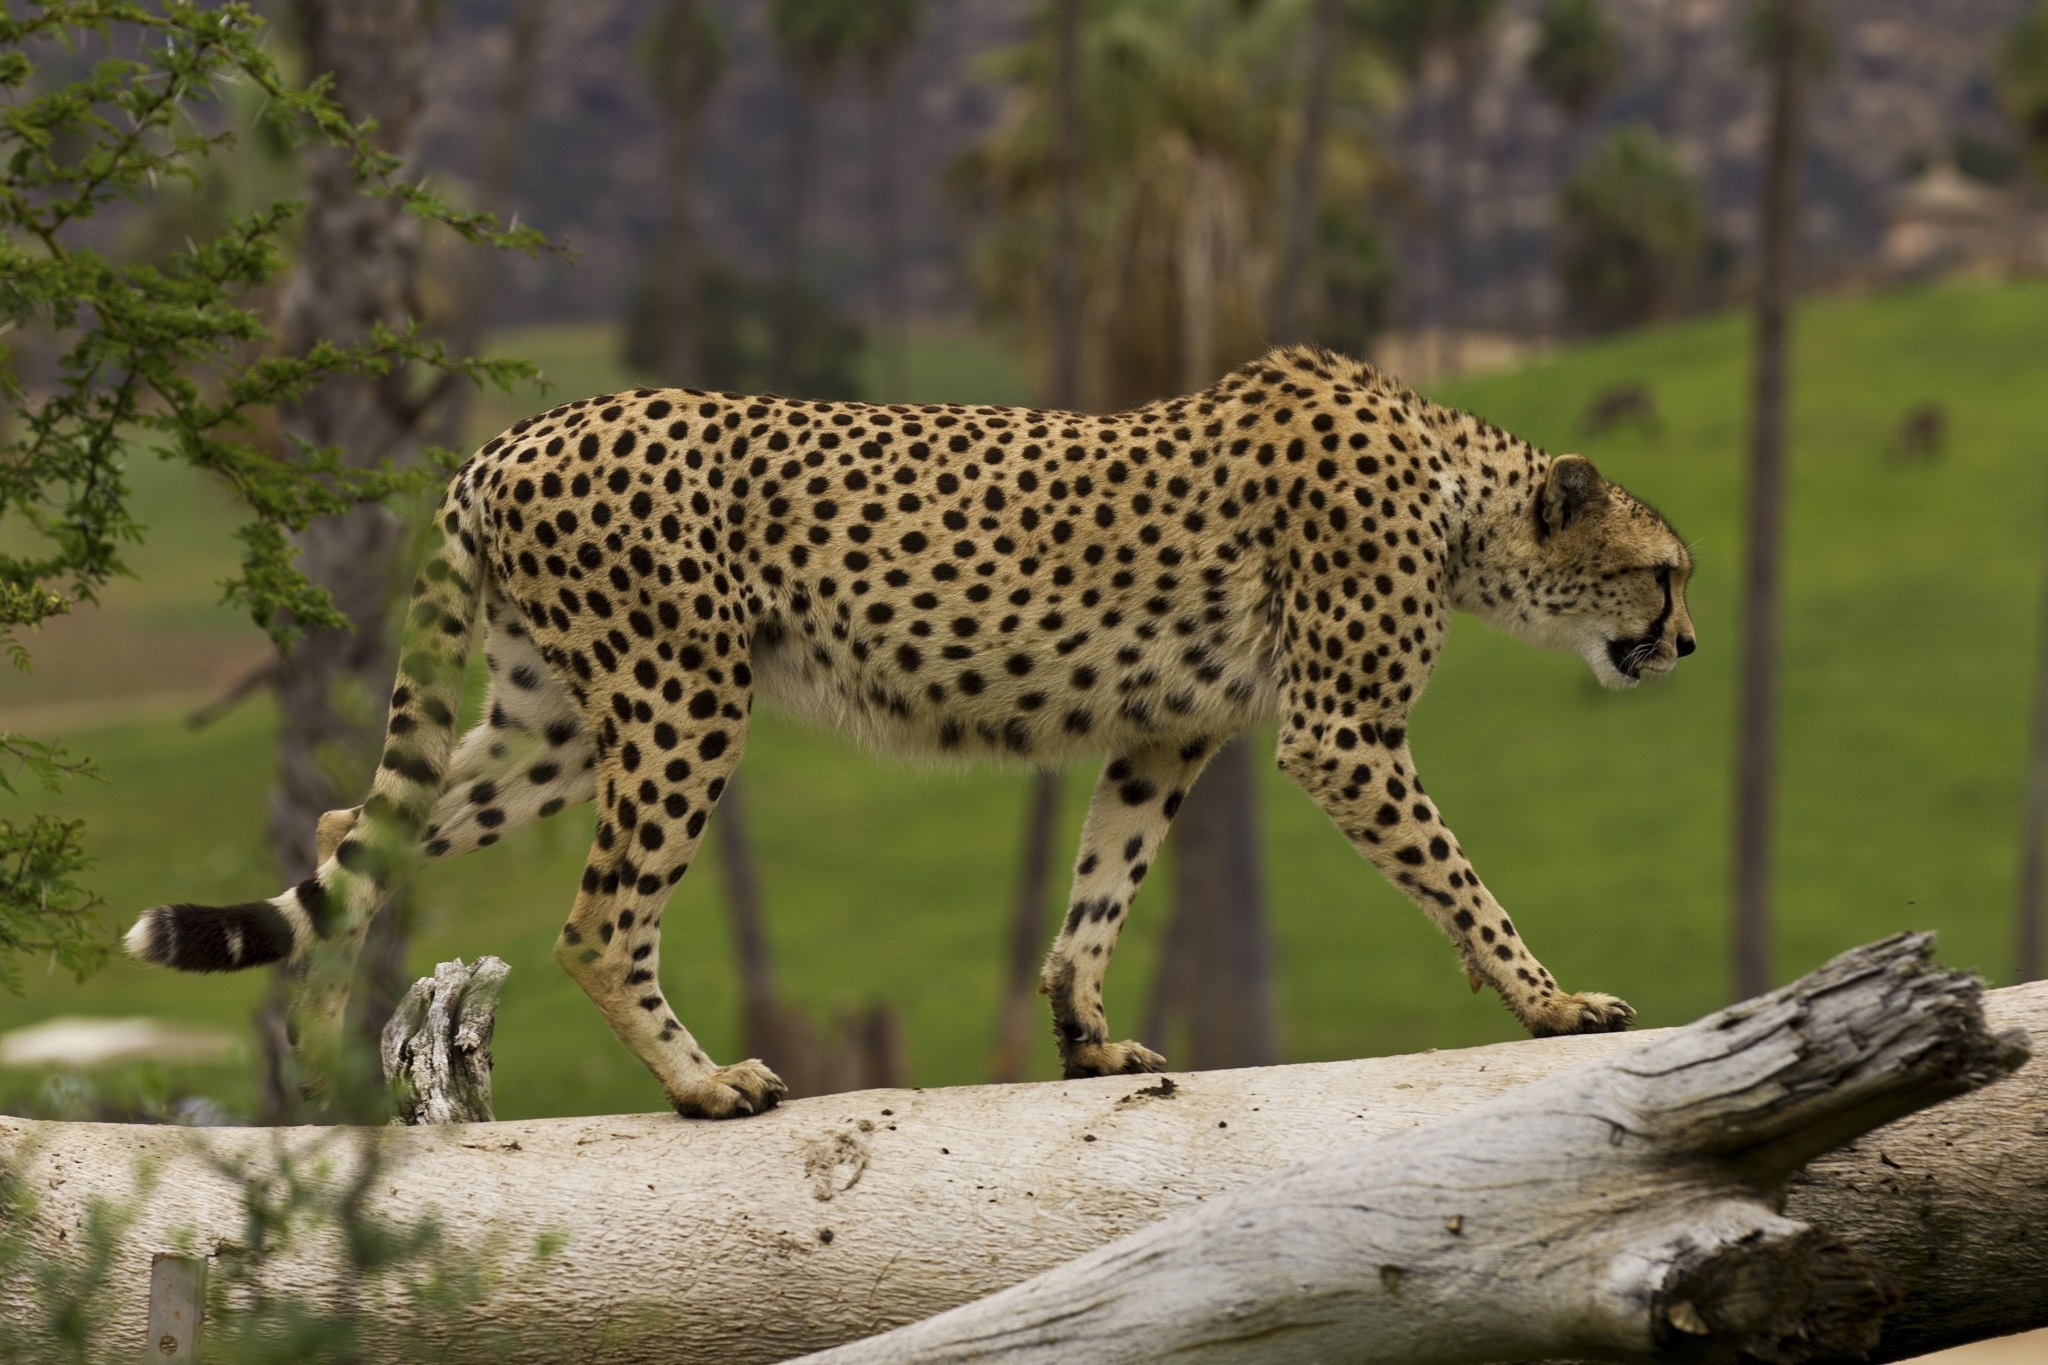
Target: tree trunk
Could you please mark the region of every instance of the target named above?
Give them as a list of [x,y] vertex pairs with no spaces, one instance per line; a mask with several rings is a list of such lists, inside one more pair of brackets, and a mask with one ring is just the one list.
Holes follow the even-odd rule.
[[1056,152],[1056,189],[1052,291],[1054,353],[1052,406],[1071,412],[1080,408],[1080,361],[1082,326],[1081,249],[1078,227],[1078,203],[1081,169],[1081,135],[1079,17],[1080,0],[1056,0],[1057,69],[1055,90]]
[[[235,1164],[260,1177],[286,1163],[321,1190],[347,1190],[372,1136],[383,1176],[364,1190],[367,1214],[412,1225],[432,1216],[446,1248],[498,1248],[505,1273],[481,1281],[482,1300],[451,1315],[432,1297],[392,1297],[377,1330],[426,1332],[473,1358],[480,1324],[518,1324],[506,1361],[561,1360],[623,1324],[601,1352],[608,1362],[769,1361],[862,1338],[982,1298],[1299,1163],[1443,1119],[1424,1146],[1441,1149],[1483,1118],[1472,1107],[1579,1064],[1657,1055],[1686,1033],[1748,1038],[1776,1018],[1795,1036],[1822,1037],[1804,1021],[1838,1017],[1869,979],[1836,995],[1815,996],[1803,1021],[1763,1003],[1723,1013],[1733,1027],[1528,1040],[1460,1051],[1234,1072],[862,1094],[796,1102],[754,1119],[708,1124],[658,1114],[513,1122],[435,1129],[201,1129],[0,1120],[0,1161],[37,1200],[10,1228],[29,1251],[70,1257],[94,1199],[134,1204],[109,1274],[109,1339],[133,1342],[142,1328],[151,1254],[184,1248],[208,1255],[244,1244],[249,1218]],[[2048,1065],[2035,1062],[2004,1083],[1898,1122],[1817,1160],[1787,1186],[1786,1216],[1823,1227],[1888,1268],[1904,1284],[1904,1304],[1887,1316],[1872,1359],[1887,1362],[2048,1322]],[[342,1292],[338,1238],[296,1237],[268,1263],[262,1288],[330,1301]],[[2048,982],[1985,993],[1990,1028],[2048,1032]],[[1828,1053],[1784,1054],[1789,1067],[1847,1057],[1921,1026],[1882,1010],[1862,1044],[1833,1033]],[[1635,1164],[1642,1140],[1616,1124],[1587,1172]],[[18,1323],[30,1312],[24,1280],[0,1278],[0,1316]],[[1435,1291],[1419,1261],[1396,1282],[1426,1302]],[[1877,1105],[1885,1086],[1866,1070],[1847,1084]],[[1445,1238],[1492,1235],[1484,1219],[1468,1214]],[[1515,1130],[1510,1160],[1529,1160],[1541,1149]],[[543,1264],[528,1258],[544,1233],[562,1248]],[[1385,1260],[1351,1265],[1372,1287]],[[145,1164],[155,1175],[146,1198],[134,1194]],[[1557,1323],[1570,1313],[1551,1304],[1533,1318]],[[1532,1239],[1519,1253],[1556,1264]],[[1874,1118],[1826,1134],[1837,1143]],[[1734,1101],[1768,1103],[1761,1086]],[[1585,1221],[1596,1237],[1609,1214]]]
[[1443,236],[1447,228],[1445,199],[1449,160],[1444,131],[1442,103],[1433,90],[1437,65],[1433,52],[1425,52],[1413,80],[1409,144],[1414,147],[1421,233],[1415,244],[1415,269],[1405,279],[1409,327],[1413,337],[1410,363],[1418,371],[1405,377],[1421,385],[1437,379],[1440,368],[1446,268]]
[[1002,1005],[990,1075],[999,1084],[1023,1079],[1030,1049],[1044,1031],[1036,987],[1047,946],[1049,925],[1046,907],[1051,888],[1053,852],[1060,782],[1057,771],[1037,771],[1029,782],[1022,858],[1006,949]]
[[[1262,882],[1258,859],[1257,800],[1247,743],[1241,736],[1227,740],[1193,784],[1167,836],[1175,870],[1167,935],[1145,1025],[1151,1044],[1195,1070],[1271,1064],[1279,1059],[1273,1013]],[[1181,391],[1194,392],[1214,378],[1222,221],[1216,168],[1198,158],[1190,190],[1180,261],[1183,333]]]
[[[551,0],[520,0],[508,26],[508,50],[494,118],[487,133],[476,195],[477,207],[504,222],[510,216],[542,30]],[[452,313],[441,330],[444,345],[452,355],[478,355],[491,320],[496,282],[500,277],[498,253],[490,250],[465,250],[458,259]],[[440,380],[441,395],[425,424],[430,442],[449,447],[462,446],[475,388],[467,379],[451,374]]]
[[1500,1360],[1760,1357],[1780,1364],[1869,1351],[1903,1286],[1887,1268],[1824,1228],[1781,1216],[1782,1183],[1810,1160],[1890,1121],[2003,1078],[2028,1059],[2024,1033],[1994,1036],[1984,1027],[1976,979],[1927,964],[1928,939],[1903,936],[1841,957],[1791,988],[1667,1034],[1628,1053],[1531,1084],[1446,1121],[1354,1146],[1236,1190],[972,1305],[811,1359],[824,1362],[1147,1362],[1188,1358],[1406,1365]]
[[[1531,312],[1535,322],[1533,334],[1545,339],[1554,333],[1567,334],[1572,330],[1569,292],[1565,286],[1562,267],[1565,218],[1565,201],[1575,169],[1580,164],[1590,120],[1590,111],[1581,113],[1560,109],[1560,129],[1552,147],[1553,208],[1550,263],[1529,272],[1536,287],[1538,301]],[[1548,315],[1541,301],[1545,281],[1554,278],[1556,283],[1558,308]]]
[[1769,878],[1774,794],[1779,585],[1782,538],[1789,335],[1808,81],[1809,0],[1777,0],[1767,158],[1760,214],[1750,467],[1738,709],[1734,825],[1734,993],[1738,999],[1760,993],[1770,978]]
[[2038,979],[2043,975],[2044,937],[2044,897],[2048,891],[2048,829],[2048,571],[2044,573],[2038,616],[2020,863],[2015,908],[2015,979],[2024,982]]
[[1316,222],[1322,148],[1331,104],[1331,77],[1342,41],[1343,0],[1317,0],[1310,32],[1309,78],[1303,112],[1302,135],[1295,166],[1284,233],[1283,262],[1273,304],[1272,337],[1281,344],[1303,340],[1306,290]]
[[[279,775],[268,809],[271,840],[287,881],[301,881],[315,869],[315,825],[321,813],[354,803],[376,750],[392,668],[387,616],[404,558],[405,528],[386,507],[368,506],[316,522],[298,537],[303,572],[329,592],[354,629],[309,631],[279,663],[274,684],[280,706]],[[347,343],[366,339],[376,324],[398,330],[417,315],[418,240],[415,223],[395,200],[361,195],[344,154],[332,148],[308,148],[300,160],[307,202],[296,265],[282,293],[279,330],[287,350],[301,353],[320,341]],[[299,10],[308,73],[333,75],[333,95],[352,120],[375,119],[377,145],[409,161],[414,154],[428,31],[422,0],[303,0]],[[360,466],[409,457],[417,418],[401,372],[380,380],[337,378],[325,383],[284,414],[285,429]],[[399,901],[372,920],[350,1009],[371,1042],[401,990],[404,937]],[[280,1119],[296,1102],[290,1083],[280,1080],[264,1100],[269,1116]],[[258,1027],[259,1046],[269,1048],[285,1029],[267,1020]],[[265,1077],[285,1077],[288,1063],[274,1056],[265,1061]]]
[[742,1045],[747,1054],[765,1059],[786,1084],[788,1098],[825,1095],[847,1090],[907,1084],[909,1067],[902,1025],[893,1008],[883,1003],[839,1012],[828,1029],[821,1030],[804,1009],[783,999],[777,986],[767,935],[759,879],[739,780],[734,778],[723,791],[712,820],[740,975]]
[[746,812],[738,779],[728,782],[710,822],[720,857],[720,868],[740,978],[742,1048],[750,1055],[773,1059],[782,1051],[780,1019],[782,1012],[775,983],[760,894],[758,872],[747,831]]
[[1469,293],[1473,282],[1472,245],[1476,237],[1473,227],[1477,198],[1474,192],[1475,116],[1480,85],[1486,70],[1485,32],[1454,35],[1449,41],[1453,86],[1448,124],[1448,172],[1445,178],[1442,229],[1447,264],[1444,272],[1446,285],[1440,320],[1443,331],[1441,361],[1445,377],[1454,377],[1463,372],[1465,360],[1465,332],[1471,321]]
[[700,43],[705,28],[695,0],[668,0],[664,81],[664,195],[666,215],[655,282],[658,293],[661,379],[668,384],[687,385],[702,383],[698,314],[701,307],[702,265],[695,220],[696,165],[698,124],[705,84]]
[[1271,963],[1259,853],[1256,795],[1249,746],[1241,736],[1228,742],[1209,763],[1189,793],[1172,826],[1173,871],[1171,915],[1141,1036],[1186,1068],[1200,1070],[1270,1065],[1280,1058],[1271,981]]
[[778,393],[791,393],[795,381],[799,349],[802,343],[805,240],[817,106],[822,93],[809,78],[798,78],[790,112],[788,156],[783,191],[780,255],[770,360],[771,387]]
[[1693,101],[1697,63],[1693,59],[1692,50],[1698,36],[1690,11],[1689,0],[1664,0],[1664,25],[1670,34],[1667,49],[1669,60],[1658,104],[1662,132],[1682,158],[1686,158],[1695,125]]
[[876,401],[891,403],[910,402],[902,275],[897,134],[896,121],[900,63],[894,55],[878,61],[870,73],[868,95],[870,114],[870,170],[874,218],[877,317],[880,355],[877,370],[882,390]]
[[[1082,303],[1078,203],[1080,169],[1079,0],[1056,0],[1055,157],[1055,198],[1051,298],[1053,348],[1051,406],[1062,411],[1079,410]],[[1008,935],[1003,991],[991,1077],[1000,1083],[1021,1079],[1038,1009],[1035,996],[1049,933],[1045,904],[1051,886],[1060,774],[1040,769],[1031,777],[1017,890]]]

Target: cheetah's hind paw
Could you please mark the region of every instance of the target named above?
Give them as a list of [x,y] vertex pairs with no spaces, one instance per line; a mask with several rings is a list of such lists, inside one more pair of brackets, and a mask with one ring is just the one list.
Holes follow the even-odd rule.
[[1116,1043],[1074,1043],[1066,1050],[1063,1059],[1063,1075],[1067,1079],[1109,1075],[1154,1073],[1166,1070],[1166,1058],[1142,1045],[1129,1040]]
[[689,1084],[678,1094],[671,1094],[670,1100],[678,1115],[689,1118],[722,1119],[754,1115],[775,1107],[788,1088],[785,1083],[757,1058],[719,1068],[703,1078]]

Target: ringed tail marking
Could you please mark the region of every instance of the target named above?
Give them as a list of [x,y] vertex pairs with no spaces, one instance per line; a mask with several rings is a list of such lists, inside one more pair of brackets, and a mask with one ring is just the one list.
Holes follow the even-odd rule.
[[378,767],[355,826],[313,876],[273,899],[226,906],[163,904],[144,912],[123,939],[128,953],[142,960],[188,972],[230,971],[303,957],[316,941],[357,932],[414,859],[413,849],[439,791],[452,752],[461,688],[483,589],[479,514],[466,472],[453,481],[436,512],[442,542],[415,579]]

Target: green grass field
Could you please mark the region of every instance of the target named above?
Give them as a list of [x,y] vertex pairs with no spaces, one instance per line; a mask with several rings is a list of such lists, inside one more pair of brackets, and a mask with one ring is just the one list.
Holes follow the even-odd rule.
[[[1782,979],[1843,947],[1906,927],[1938,929],[1947,960],[2006,976],[2027,686],[2048,499],[2048,284],[1958,286],[1811,306],[1797,332],[1774,964]],[[1701,649],[1669,684],[1622,695],[1602,693],[1576,660],[1542,654],[1462,621],[1411,728],[1420,765],[1460,841],[1564,984],[1623,994],[1651,1025],[1682,1022],[1726,1001],[1731,718],[1748,336],[1740,318],[1721,318],[1580,348],[1521,372],[1463,382],[1442,394],[1555,450],[1581,448],[1691,536],[1699,566],[1691,598]],[[920,1084],[982,1080],[1026,783],[1016,772],[936,773],[890,766],[768,714],[755,727],[746,770],[776,954],[787,991],[822,1013],[838,1003],[887,998],[903,1009]],[[1512,1038],[1514,1024],[1492,998],[1468,996],[1448,945],[1282,778],[1268,775],[1263,813],[1286,1049],[1302,1061]],[[589,837],[587,810],[424,877],[413,963],[493,951],[513,964],[495,1048],[501,1116],[655,1109],[661,1096],[548,956]],[[107,784],[75,786],[60,804],[87,817],[112,920],[167,897],[228,900],[276,891],[261,833],[273,719],[255,703],[206,732],[187,732],[162,707],[128,717],[116,702],[65,740],[98,760]],[[157,468],[134,475],[157,526],[132,582],[40,644],[40,674],[0,681],[0,715],[39,703],[202,688],[261,643],[210,602],[227,561],[229,514],[211,491]],[[263,977],[184,978],[119,962],[81,987],[34,971],[26,998],[0,1000],[0,1029],[59,1013],[144,1013],[241,1025],[265,986]],[[667,917],[664,968],[670,999],[716,1055],[734,1055],[736,1002],[717,876],[701,862]],[[924,397],[1021,401],[1029,380],[1001,349],[969,336],[920,338],[911,374]],[[623,384],[603,328],[565,327],[504,337],[503,348],[536,358],[564,398]],[[1649,382],[1663,411],[1663,431],[1579,443],[1575,418],[1592,394],[1621,379]],[[1165,896],[1144,897],[1110,977],[1112,1027],[1134,1024],[1148,989]],[[1949,406],[1949,453],[1931,466],[1894,468],[1883,451],[1900,414],[1927,399]],[[224,1067],[152,1079],[248,1103],[247,1068]],[[479,422],[491,429],[539,402],[491,400]],[[1070,835],[1091,775],[1074,772],[1065,791]],[[36,1077],[0,1082],[18,1098]]]

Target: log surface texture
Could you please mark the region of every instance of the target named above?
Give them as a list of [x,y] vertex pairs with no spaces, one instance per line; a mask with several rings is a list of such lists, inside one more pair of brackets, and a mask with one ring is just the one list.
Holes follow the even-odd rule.
[[[1457,1114],[1571,1067],[1668,1045],[1688,1029],[1530,1041],[1382,1059],[1171,1076],[845,1094],[792,1103],[761,1117],[726,1123],[688,1122],[661,1114],[371,1130],[193,1130],[0,1119],[0,1159],[40,1200],[28,1238],[55,1255],[74,1245],[91,1199],[130,1197],[145,1161],[157,1174],[123,1247],[114,1330],[140,1339],[151,1254],[184,1246],[231,1251],[245,1233],[239,1188],[221,1166],[327,1168],[338,1185],[350,1177],[372,1132],[383,1152],[369,1207],[392,1220],[436,1219],[454,1245],[503,1248],[509,1261],[479,1315],[549,1326],[503,1359],[553,1360],[566,1333],[613,1361],[771,1361],[858,1340],[990,1295],[1287,1168]],[[2036,1060],[2005,1081],[1890,1124],[1816,1160],[1791,1182],[1784,1216],[1823,1229],[1889,1269],[1905,1291],[1870,1356],[1880,1362],[2048,1323],[2048,1070]],[[318,1298],[335,1292],[333,1239],[310,1238],[268,1265],[266,1288]],[[1989,1027],[2048,1038],[2048,982],[1984,993]],[[1757,1149],[1780,1163],[1824,1137],[1836,1142],[1929,1095],[1887,1095],[1835,1114],[1842,1131],[1770,1138]],[[545,1236],[563,1244],[545,1267],[522,1269],[518,1259]],[[459,1345],[464,1323],[424,1324]],[[1793,1033],[1780,1033],[1787,1068],[1798,1069]],[[1855,1094],[1861,1072],[1839,1076],[1819,1070]],[[1617,1153],[1635,1139],[1616,1126]],[[1862,1046],[1883,1047],[1881,1027]]]
[[1811,1159],[1893,1119],[2002,1078],[2027,1060],[2026,1035],[1987,1032],[1974,978],[1930,966],[1925,936],[1903,936],[1845,954],[1796,983],[1594,1064],[1536,1081],[1447,1120],[1355,1145],[1226,1194],[983,1301],[813,1358],[822,1365],[1202,1361],[1424,1365],[1556,1358],[1795,1362],[1865,1354],[1903,1288],[1882,1265],[1830,1234],[1777,1213],[1785,1179]]

